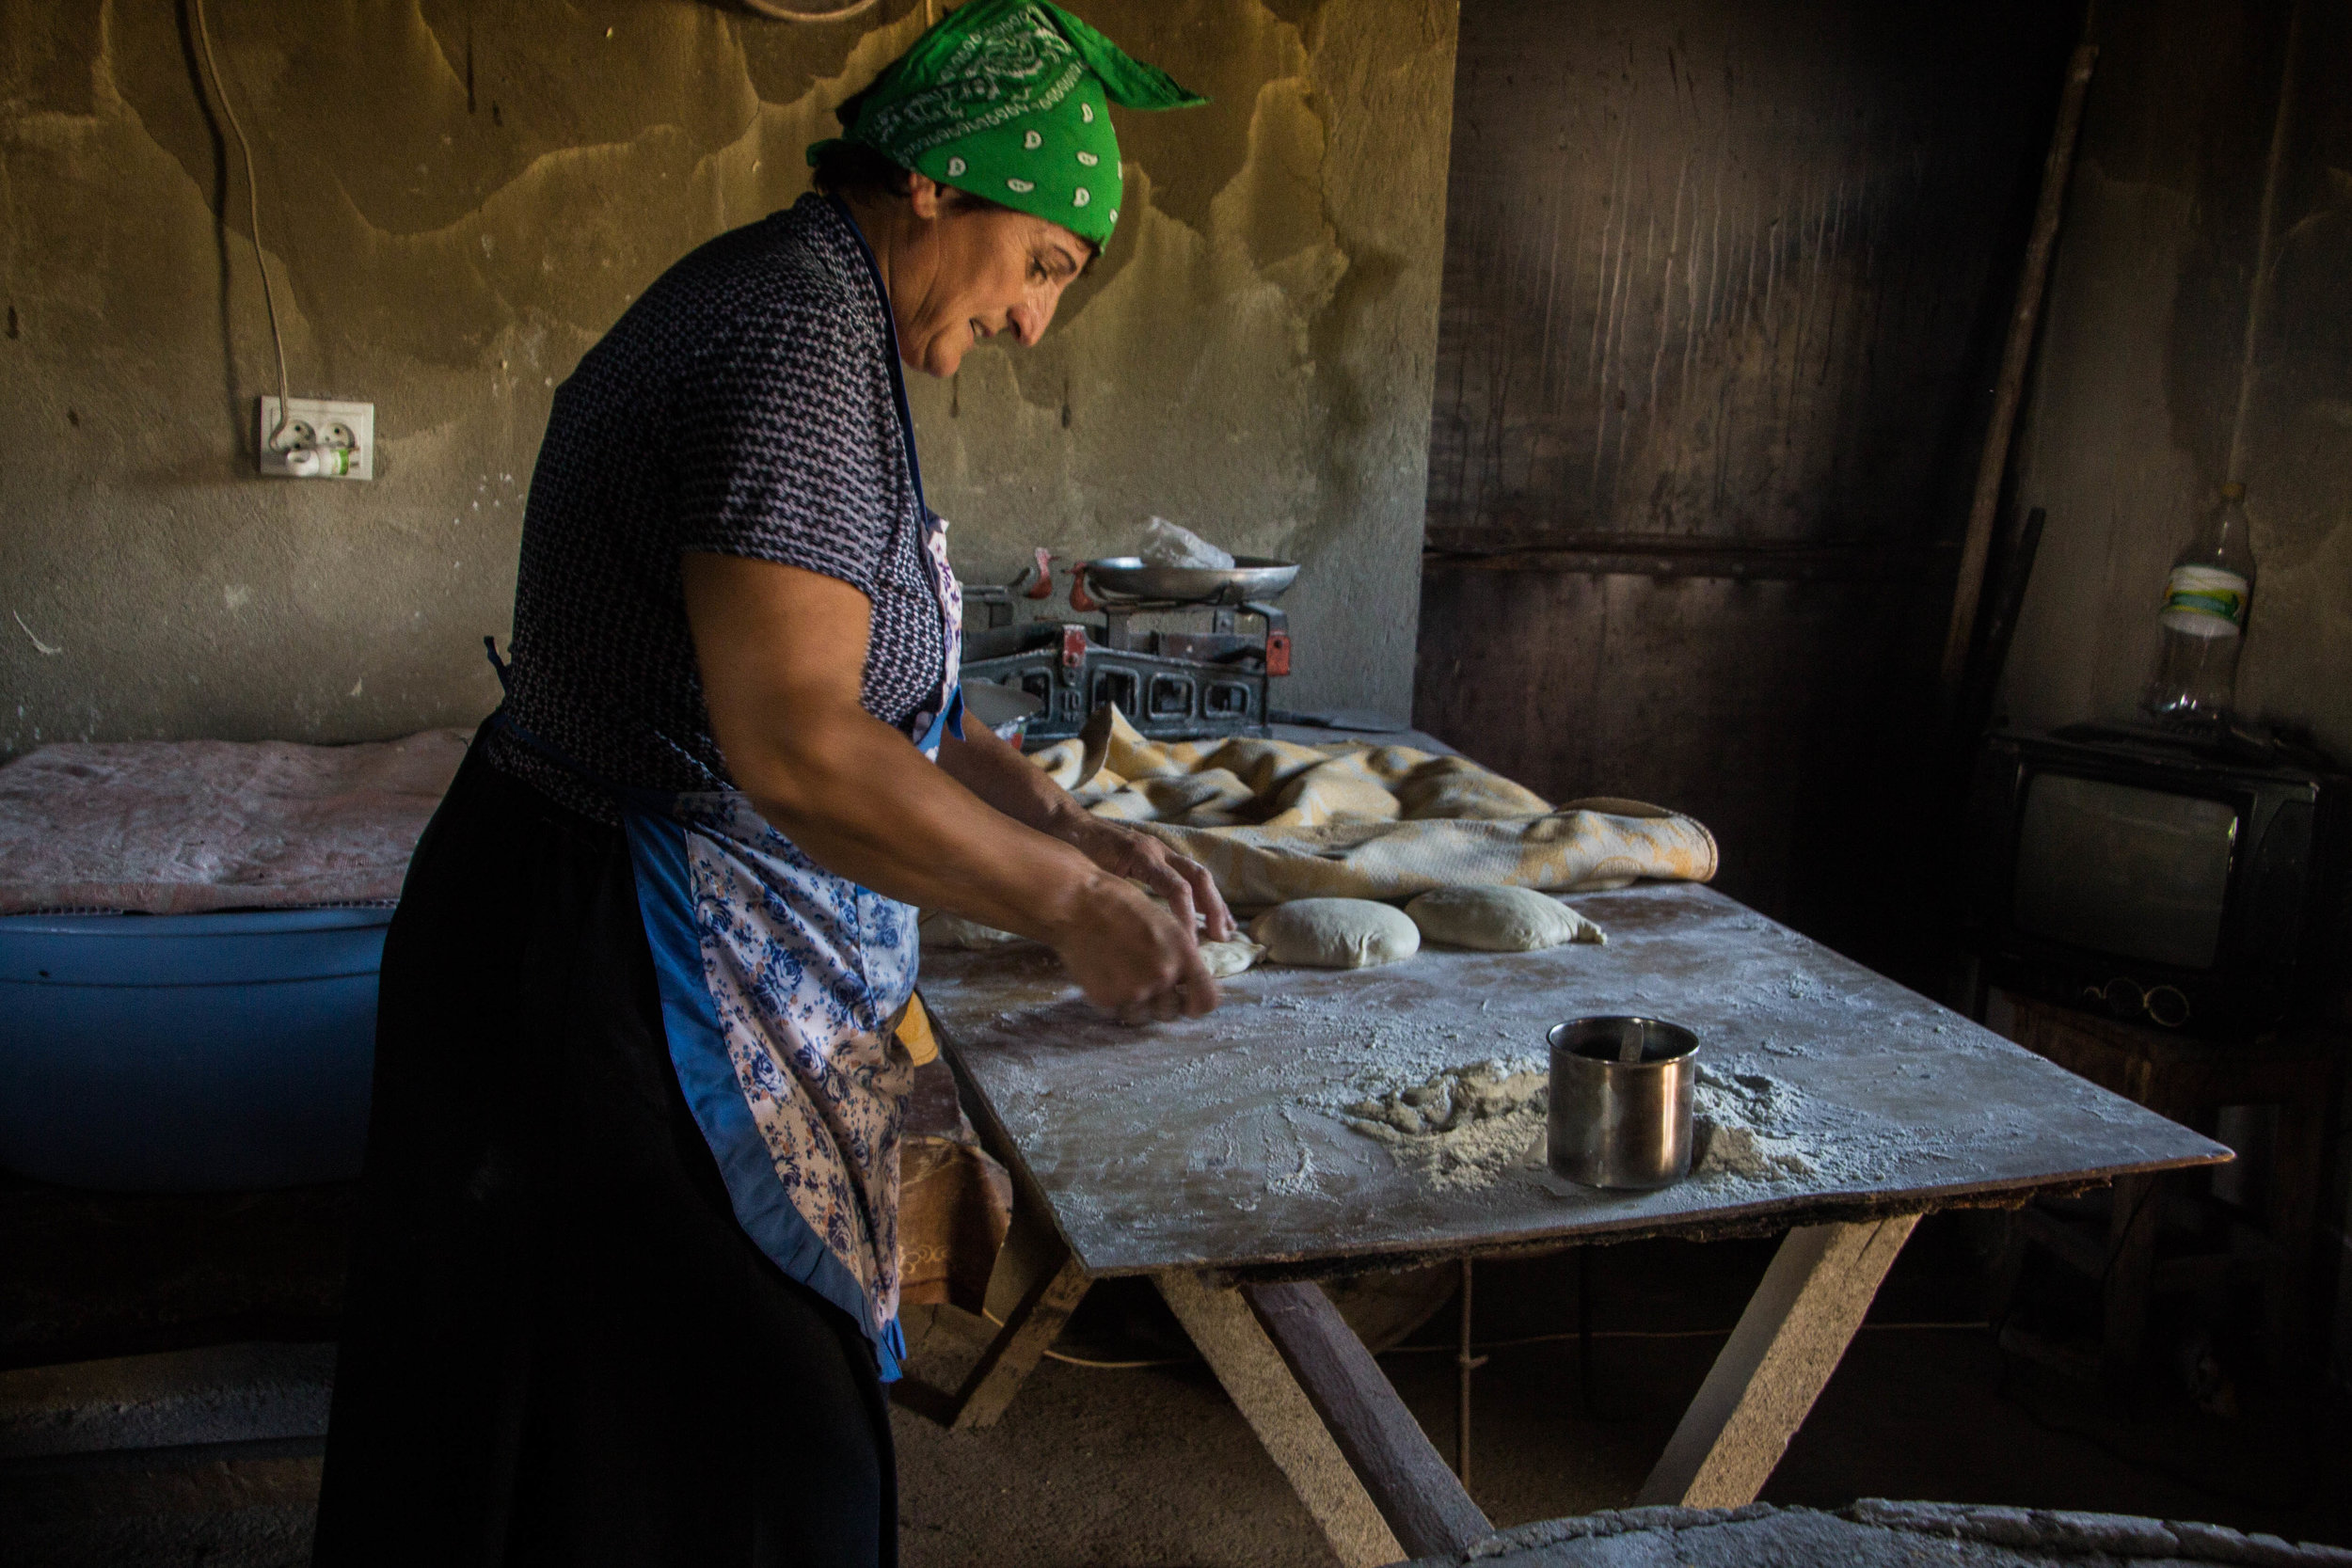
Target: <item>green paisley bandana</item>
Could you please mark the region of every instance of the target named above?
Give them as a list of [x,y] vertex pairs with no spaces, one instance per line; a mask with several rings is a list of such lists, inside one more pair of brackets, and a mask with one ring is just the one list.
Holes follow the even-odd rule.
[[[1109,40],[1049,0],[971,0],[928,31],[861,98],[842,139],[867,147],[935,181],[1063,226],[1099,246],[1106,245],[1118,219],[1123,172],[1107,106],[1164,110],[1206,103],[1153,67],[1133,59]],[[820,142],[808,149],[811,163],[832,142]]]

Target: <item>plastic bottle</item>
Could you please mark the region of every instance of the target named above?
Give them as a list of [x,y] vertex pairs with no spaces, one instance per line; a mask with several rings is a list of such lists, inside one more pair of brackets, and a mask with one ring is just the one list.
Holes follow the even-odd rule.
[[2141,699],[2142,712],[2161,722],[2202,727],[2221,721],[2232,708],[2236,667],[2249,611],[2256,569],[2241,483],[2222,485],[2221,500],[2172,564],[2160,614],[2161,643],[2154,673]]

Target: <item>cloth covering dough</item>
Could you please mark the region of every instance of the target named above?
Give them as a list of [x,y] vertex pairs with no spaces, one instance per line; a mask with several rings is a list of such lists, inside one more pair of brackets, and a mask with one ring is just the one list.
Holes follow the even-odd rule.
[[1719,861],[1713,835],[1693,818],[1640,802],[1600,798],[1557,805],[1467,759],[1404,747],[1345,742],[1309,745],[1250,737],[1164,744],[1144,739],[1114,707],[1104,707],[1079,736],[1042,749],[1029,758],[1094,815],[1133,823],[1208,868],[1230,904],[1264,907],[1310,897],[1399,898],[1451,885],[1518,886],[1550,892],[1600,891],[1644,878],[1707,881]]
[[1462,947],[1501,952],[1536,951],[1576,942],[1605,943],[1606,936],[1597,924],[1549,895],[1518,887],[1458,887],[1438,889],[1418,895],[1404,908],[1425,939]]
[[1336,969],[1361,968],[1399,961],[1420,950],[1421,931],[1403,911],[1375,901],[1347,898],[1308,898],[1279,906],[1259,915],[1249,929],[1252,939],[1264,944],[1268,958],[1278,963]]

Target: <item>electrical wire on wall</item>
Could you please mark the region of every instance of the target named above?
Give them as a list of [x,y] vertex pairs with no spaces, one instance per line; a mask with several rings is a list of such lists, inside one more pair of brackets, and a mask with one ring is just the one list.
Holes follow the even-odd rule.
[[275,448],[283,436],[290,420],[290,398],[286,356],[266,258],[260,236],[258,189],[252,150],[236,115],[215,55],[207,24],[204,0],[190,0],[197,36],[212,87],[240,150],[246,181],[250,234],[262,290],[275,356],[278,392],[278,419],[267,443]]

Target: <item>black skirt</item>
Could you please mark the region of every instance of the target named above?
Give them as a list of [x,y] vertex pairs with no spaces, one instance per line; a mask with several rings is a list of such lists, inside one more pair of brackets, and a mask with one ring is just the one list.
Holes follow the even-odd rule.
[[870,1347],[850,1318],[784,1275],[745,1236],[672,1070],[624,831],[589,820],[486,763],[476,745],[419,846],[384,952],[370,1143],[334,1394],[313,1562],[323,1568],[535,1565],[566,1568],[896,1563],[897,1501],[887,1408]]

